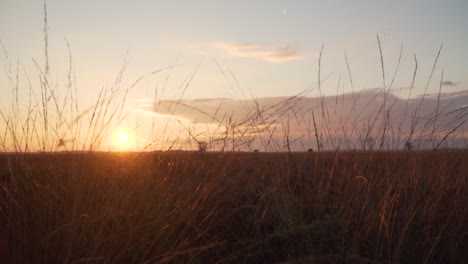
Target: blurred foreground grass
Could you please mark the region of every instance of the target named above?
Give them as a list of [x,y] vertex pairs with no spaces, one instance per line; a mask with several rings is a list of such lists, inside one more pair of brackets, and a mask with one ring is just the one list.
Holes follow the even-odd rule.
[[0,189],[1,228],[0,255],[3,263],[174,263],[272,263],[276,262],[339,263],[464,263],[467,259],[468,213],[466,206],[467,197],[468,159],[467,151],[413,151],[405,152],[248,153],[203,153],[191,152],[0,154]]

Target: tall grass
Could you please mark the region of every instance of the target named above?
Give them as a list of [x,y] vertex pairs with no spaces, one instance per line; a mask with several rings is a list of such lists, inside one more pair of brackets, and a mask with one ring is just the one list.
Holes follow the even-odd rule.
[[[425,94],[421,97],[417,108],[411,114],[407,103],[397,127],[393,127],[392,115],[397,97],[391,97],[393,84],[399,68],[403,46],[390,84],[386,79],[384,57],[379,36],[377,40],[383,87],[375,96],[382,94],[384,99],[377,112],[365,116],[359,94],[354,91],[351,62],[344,54],[353,100],[346,118],[338,119],[339,93],[334,98],[335,104],[329,106],[322,90],[321,61],[326,52],[323,45],[319,57],[317,83],[297,95],[263,106],[253,95],[250,103],[242,102],[246,114],[242,117],[221,113],[223,100],[213,113],[192,107],[182,99],[197,72],[196,68],[178,88],[177,97],[170,101],[159,100],[176,65],[151,72],[125,85],[123,81],[129,62],[125,61],[111,86],[102,88],[91,107],[80,109],[71,48],[67,40],[69,62],[65,86],[51,79],[48,53],[47,10],[44,0],[44,65],[35,62],[39,78],[37,86],[11,59],[2,43],[7,78],[11,86],[11,104],[0,108],[3,132],[0,141],[4,153],[0,155],[0,258],[11,263],[61,262],[72,263],[151,263],[159,262],[200,263],[248,262],[375,263],[463,263],[467,260],[466,239],[468,212],[465,205],[467,195],[468,157],[466,150],[438,150],[450,137],[463,128],[466,107],[451,113],[437,107],[431,116],[422,115]],[[182,135],[163,142],[156,138],[141,149],[150,150],[163,146],[174,149],[193,144],[215,152],[155,152],[111,153],[99,152],[103,143],[133,111],[127,109],[129,92],[143,80],[157,74],[166,74],[162,89],[155,88],[153,113],[166,106],[175,121],[177,107],[185,107],[208,118],[212,126],[204,132],[181,122]],[[301,115],[297,108],[308,93],[316,88],[319,96],[309,115]],[[219,70],[240,94],[246,95],[230,68],[218,64]],[[417,141],[432,140],[432,151],[414,151]],[[154,121],[150,129],[163,135],[171,131],[166,124],[158,124]],[[438,52],[425,87],[426,94],[443,47]],[[307,133],[297,136],[290,127],[293,122],[300,124]],[[301,149],[315,148],[316,152],[297,152],[295,146],[303,139],[308,139]],[[419,64],[414,55],[415,65],[408,99],[413,91]],[[444,124],[449,114],[463,117],[454,124]],[[242,152],[259,145],[270,153]],[[442,94],[443,70],[437,98]],[[21,90],[23,81],[28,89]],[[399,151],[406,145],[408,151]]]
[[423,262],[432,263],[463,263],[467,256],[465,250],[467,210],[465,206],[467,166],[466,152],[348,153],[281,153],[183,153],[104,154],[51,154],[11,156],[1,155],[1,167],[9,169],[2,176],[2,224],[7,246],[1,254],[8,260],[16,263],[45,262],[185,262],[195,263],[216,262],[266,262],[289,261],[305,258],[323,263],[325,258],[356,259],[360,262],[407,263]]

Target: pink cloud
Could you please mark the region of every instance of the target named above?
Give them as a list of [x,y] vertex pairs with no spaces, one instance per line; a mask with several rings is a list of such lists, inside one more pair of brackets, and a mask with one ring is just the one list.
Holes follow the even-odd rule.
[[237,57],[248,58],[255,58],[260,59],[269,63],[282,63],[295,60],[302,59],[303,57],[299,55],[297,50],[291,44],[287,44],[278,46],[264,46],[248,43],[230,44],[221,42],[215,44],[216,47],[225,51],[228,55]]

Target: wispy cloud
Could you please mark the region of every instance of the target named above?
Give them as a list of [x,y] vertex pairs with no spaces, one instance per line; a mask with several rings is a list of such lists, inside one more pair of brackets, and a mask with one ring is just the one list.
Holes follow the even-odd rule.
[[447,86],[452,86],[452,87],[456,86],[461,82],[448,81],[444,81],[443,80],[442,85]]
[[255,58],[260,59],[269,63],[282,63],[295,60],[302,59],[303,57],[299,55],[297,49],[293,45],[289,44],[282,45],[276,46],[267,46],[257,45],[250,43],[246,43],[232,44],[219,42],[215,44],[216,47],[221,49],[225,51],[228,55],[237,57],[250,58]]

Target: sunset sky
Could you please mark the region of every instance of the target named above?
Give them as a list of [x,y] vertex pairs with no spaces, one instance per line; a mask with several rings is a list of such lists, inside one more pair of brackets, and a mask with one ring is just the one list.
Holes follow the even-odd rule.
[[[174,70],[172,82],[173,90],[192,71],[199,67],[196,76],[186,94],[185,98],[224,97],[238,97],[230,88],[215,62],[233,71],[243,89],[251,89],[255,96],[279,96],[290,95],[300,91],[317,80],[317,63],[320,47],[325,44],[323,59],[323,77],[329,77],[333,88],[324,91],[333,95],[339,74],[347,75],[344,54],[346,48],[357,89],[381,87],[382,81],[376,34],[381,37],[388,77],[393,73],[401,44],[403,44],[403,59],[395,87],[408,87],[413,68],[413,54],[417,55],[419,62],[419,80],[427,79],[439,46],[445,44],[438,67],[445,67],[445,79],[455,84],[446,89],[455,90],[466,89],[468,81],[468,62],[466,26],[468,22],[468,2],[464,0],[436,1],[197,1],[93,1],[89,0],[75,1],[48,0],[48,9],[51,64],[52,69],[58,77],[62,72],[68,56],[64,36],[69,40],[81,89],[92,91],[112,81],[127,55],[131,60],[128,72],[129,79],[145,74],[153,70],[175,64],[183,65]],[[42,1],[32,0],[2,0],[0,6],[0,37],[11,57],[18,58],[25,67],[32,68],[31,57],[42,62],[43,46],[43,20]],[[140,96],[144,96],[148,87],[140,87]],[[170,90],[166,96],[172,97]]]
[[[181,96],[185,80],[195,73],[190,85],[183,95],[183,99],[208,98],[236,98],[290,96],[300,92],[317,82],[318,60],[320,49],[323,44],[322,73],[323,94],[335,96],[340,75],[340,92],[351,92],[344,54],[347,50],[355,91],[382,87],[382,75],[376,33],[380,36],[385,63],[386,84],[389,84],[396,66],[401,45],[403,45],[403,53],[394,88],[403,89],[410,85],[414,67],[414,54],[419,62],[414,97],[422,94],[439,48],[443,43],[443,49],[428,93],[438,92],[441,72],[444,68],[444,92],[456,92],[468,89],[468,54],[467,50],[468,0],[437,1],[433,0],[396,1],[287,1],[283,0],[259,1],[125,1],[121,0],[103,1],[86,0],[76,1],[47,0],[50,65],[52,80],[64,84],[68,63],[67,38],[71,48],[80,101],[84,105],[92,105],[101,87],[111,85],[127,57],[130,62],[123,81],[128,85],[139,77],[156,70],[174,65],[166,89],[162,91],[169,69],[145,79],[131,92],[129,103],[134,105],[153,96],[156,86],[162,99],[175,99]],[[32,59],[42,65],[44,61],[43,20],[44,15],[42,0],[0,0],[0,39],[8,55],[9,62],[16,66],[17,61],[34,82],[38,72]],[[7,104],[10,88],[6,74],[1,74],[0,79],[1,104]],[[2,72],[6,71],[6,60],[2,50]],[[317,90],[313,88],[307,96],[317,96]]]

